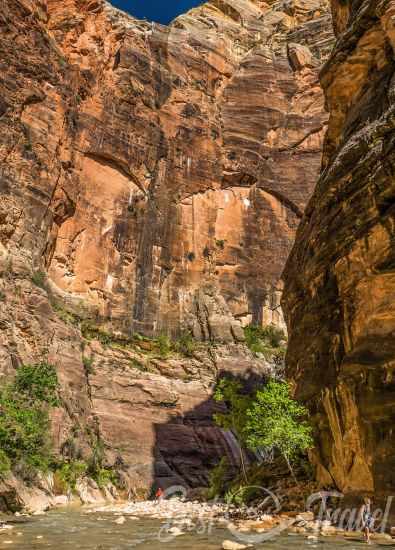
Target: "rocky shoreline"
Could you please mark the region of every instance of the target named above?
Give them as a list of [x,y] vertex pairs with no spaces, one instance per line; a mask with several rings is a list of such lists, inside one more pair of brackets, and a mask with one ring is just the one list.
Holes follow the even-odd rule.
[[[301,535],[312,541],[317,540],[321,537],[341,537],[347,540],[355,540],[363,537],[363,533],[357,530],[352,531],[333,525],[330,521],[317,519],[313,512],[286,512],[272,515],[259,513],[257,509],[245,507],[238,507],[218,502],[211,503],[207,502],[187,501],[176,498],[168,500],[133,502],[111,504],[92,508],[84,512],[88,514],[105,513],[114,515],[114,522],[121,524],[127,521],[141,519],[156,519],[164,521],[163,531],[172,537],[181,536],[189,532],[200,529],[205,525],[207,529],[214,526],[227,528],[237,539],[240,534],[244,540],[249,539],[248,535],[263,535],[262,540],[266,540],[281,533],[291,535]],[[381,544],[394,545],[395,539],[390,534],[378,532],[372,534],[372,540]],[[254,544],[240,545],[231,541],[224,541],[223,549],[228,550],[234,550],[250,547]],[[253,519],[239,519],[243,517]]]
[[[222,544],[223,550],[241,550],[245,548],[257,546],[280,535],[295,536],[303,536],[313,543],[323,537],[331,537],[355,542],[363,540],[363,532],[340,528],[329,521],[317,519],[313,512],[283,512],[276,514],[261,513],[258,508],[244,506],[240,507],[219,502],[210,502],[188,501],[181,498],[172,498],[153,501],[138,501],[97,503],[81,506],[81,514],[92,516],[99,521],[111,519],[115,525],[121,526],[133,521],[150,520],[158,520],[161,524],[159,535],[160,540],[165,541],[188,534],[210,534],[214,528],[228,530],[229,534]],[[29,520],[29,516],[41,515],[46,513],[43,509],[33,512],[16,513],[12,516],[3,517],[3,521],[0,525],[0,534],[19,535],[21,524]],[[394,546],[395,540],[389,533],[376,532],[372,536],[372,542],[386,546]],[[58,508],[65,500],[57,502]],[[390,534],[395,535],[393,528]],[[6,542],[2,536],[2,542]]]

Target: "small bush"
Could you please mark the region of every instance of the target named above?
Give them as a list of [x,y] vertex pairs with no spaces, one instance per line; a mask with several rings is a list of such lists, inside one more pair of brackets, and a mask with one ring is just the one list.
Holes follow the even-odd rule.
[[85,462],[81,461],[71,461],[69,462],[64,462],[55,472],[55,476],[60,486],[61,491],[65,492],[69,490],[75,490],[78,480],[82,478],[87,475],[88,466]]
[[208,498],[213,499],[224,493],[224,487],[226,480],[226,476],[229,469],[229,465],[227,457],[222,457],[220,461],[217,466],[212,469],[209,475],[209,485]]
[[286,339],[284,332],[279,328],[274,325],[269,325],[265,327],[262,327],[254,325],[250,325],[244,328],[244,331],[246,343],[250,350],[254,353],[261,353],[268,359],[275,357],[278,360],[285,355],[286,348],[283,343]]
[[71,312],[65,309],[64,307],[57,303],[54,303],[52,306],[54,311],[57,313],[58,317],[66,323],[74,326],[78,326],[80,322],[80,318],[78,316]]
[[114,347],[117,346],[122,348],[126,348],[130,346],[132,342],[126,339],[118,337],[112,334],[107,332],[96,325],[90,320],[83,320],[80,325],[81,332],[83,337],[88,340],[98,340],[104,347],[110,346]]
[[146,366],[141,362],[135,358],[132,358],[130,362],[132,367],[142,372],[144,372],[148,370]]
[[14,383],[15,389],[24,397],[26,401],[33,401],[44,402],[53,407],[59,406],[59,401],[57,393],[59,387],[57,375],[55,367],[45,362],[42,362],[34,365],[22,365],[17,371]]
[[104,466],[104,460],[105,456],[103,443],[98,437],[92,447],[92,454],[88,463],[87,473],[91,478],[95,480],[99,487],[101,488],[105,486],[109,483],[117,484],[117,476],[115,471],[110,468]]
[[229,490],[226,494],[224,499],[227,504],[234,504],[238,506],[245,505],[249,503],[255,498],[262,497],[262,489],[258,487],[252,486],[240,486],[237,488],[233,488]]
[[93,357],[87,358],[89,357],[83,356],[82,360],[86,376],[87,375],[89,375],[94,374],[94,370],[93,365],[94,360]]
[[2,291],[0,291],[0,302],[1,302],[5,301],[6,297],[5,293]]
[[40,288],[45,289],[46,274],[45,273],[41,271],[37,271],[32,274],[31,279],[32,283],[36,285],[36,286]]
[[271,324],[266,326],[261,329],[261,337],[269,343],[273,348],[277,348],[286,340],[286,336],[283,330],[275,325]]
[[0,451],[0,478],[4,476],[6,474],[11,470],[11,462],[7,455],[6,454],[1,448]]
[[18,468],[24,477],[32,478],[34,470],[47,471],[52,461],[51,445],[49,437],[50,431],[49,408],[58,405],[58,385],[56,371],[53,366],[44,362],[34,365],[23,365],[18,370],[14,382],[1,389],[0,396],[0,448],[2,452],[0,459],[3,470],[9,466]]
[[96,482],[99,487],[102,488],[106,486],[110,483],[111,483],[116,486],[118,483],[118,479],[117,474],[111,469],[101,468],[96,471],[92,477]]
[[159,351],[160,356],[164,359],[168,357],[172,350],[172,344],[168,336],[166,335],[161,335],[156,339],[156,343]]
[[188,331],[184,331],[177,340],[175,344],[176,350],[186,356],[189,357],[193,356],[194,352],[196,351],[197,345],[196,341],[194,339],[192,334]]
[[40,404],[27,402],[22,398],[14,394],[9,388],[4,391],[0,397],[0,404],[2,413],[0,420],[0,445],[2,450],[13,464],[20,462],[25,462],[32,467],[45,471],[48,469],[51,458],[48,436],[49,432],[49,420],[47,411]]

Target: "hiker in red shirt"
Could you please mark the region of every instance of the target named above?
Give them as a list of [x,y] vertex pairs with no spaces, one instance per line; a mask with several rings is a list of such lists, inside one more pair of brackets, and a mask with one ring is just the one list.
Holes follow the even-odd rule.
[[162,497],[164,493],[162,489],[163,488],[158,488],[158,489],[155,495],[157,500],[158,500]]

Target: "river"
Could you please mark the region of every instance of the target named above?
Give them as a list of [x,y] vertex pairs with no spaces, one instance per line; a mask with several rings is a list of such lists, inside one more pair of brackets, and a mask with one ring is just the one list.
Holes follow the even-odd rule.
[[[159,541],[158,533],[165,522],[158,520],[126,518],[125,524],[117,525],[115,514],[95,513],[86,514],[80,509],[54,510],[44,515],[27,518],[26,522],[15,525],[14,529],[0,533],[0,548],[14,548],[18,550],[40,550],[44,549],[61,550],[127,550],[135,548],[139,550],[153,550],[167,548],[174,550],[220,550],[223,540],[235,540],[226,528],[213,527],[210,533],[199,534],[194,531],[167,541]],[[328,538],[321,538],[316,541],[295,535],[282,535],[276,538],[257,545],[254,547],[270,550],[286,550],[304,548],[318,548],[322,550],[355,550],[365,548],[366,544],[356,541],[347,541]],[[382,545],[372,544],[369,548],[378,548]],[[395,549],[395,544],[389,546]]]

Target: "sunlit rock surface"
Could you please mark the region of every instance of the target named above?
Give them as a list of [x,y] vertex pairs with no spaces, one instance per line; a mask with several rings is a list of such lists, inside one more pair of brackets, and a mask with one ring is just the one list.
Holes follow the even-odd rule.
[[[180,17],[169,28],[138,21],[100,0],[3,0],[0,21],[0,373],[11,377],[19,364],[47,359],[58,367],[64,406],[55,412],[53,427],[57,450],[85,458],[97,436],[103,441],[108,463],[121,470],[131,490],[149,486],[154,476],[195,486],[207,483],[207,469],[226,453],[232,463],[239,454],[233,440],[212,426],[210,396],[214,379],[221,370],[262,376],[267,370],[265,360],[254,358],[244,346],[242,326],[250,322],[282,324],[280,276],[298,224],[318,176],[322,142],[327,122],[317,72],[330,51],[333,40],[327,2],[319,0],[295,0],[291,2],[212,1]],[[120,337],[139,332],[148,335],[168,334],[173,337],[190,329],[196,339],[221,343],[214,351],[210,346],[197,357],[160,361],[148,354],[83,341],[75,316]]]

